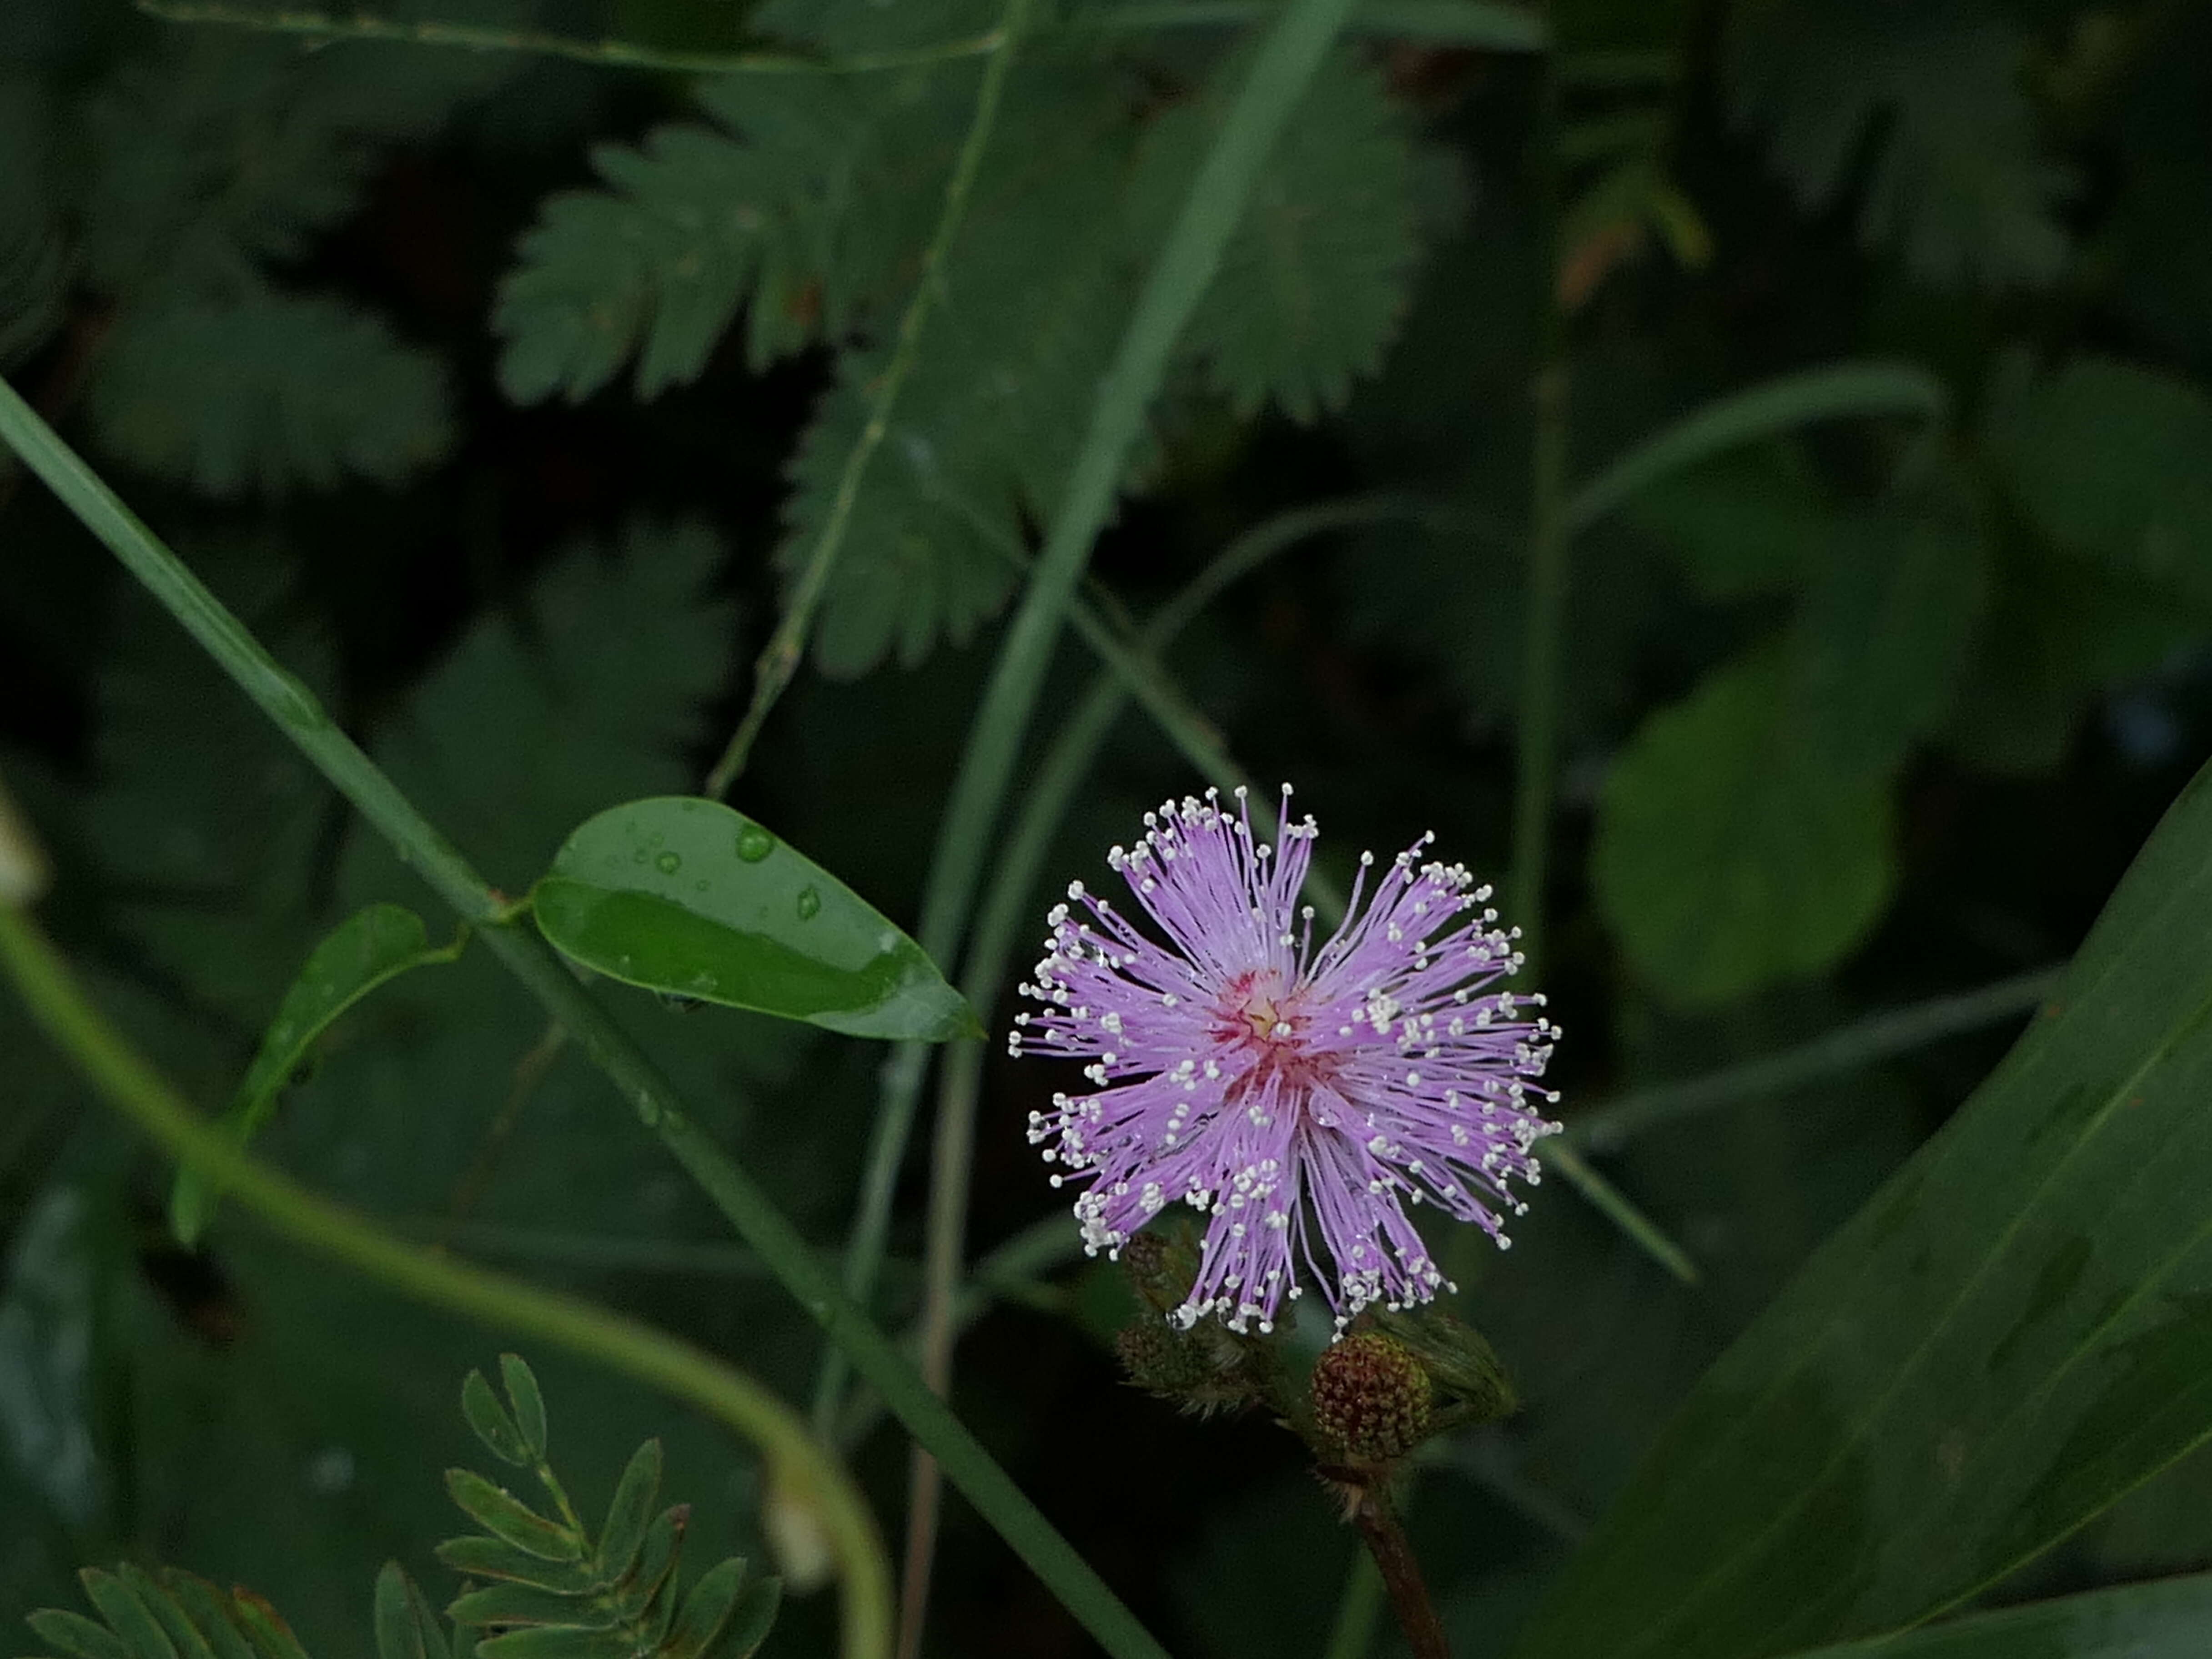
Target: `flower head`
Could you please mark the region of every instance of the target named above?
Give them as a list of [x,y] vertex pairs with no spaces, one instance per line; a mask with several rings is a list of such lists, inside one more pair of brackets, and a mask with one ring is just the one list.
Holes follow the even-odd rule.
[[1528,1108],[1557,1097],[1529,1085],[1543,1071],[1558,1028],[1518,1014],[1544,1000],[1489,988],[1521,963],[1464,866],[1419,861],[1429,836],[1377,873],[1365,854],[1344,923],[1316,949],[1311,907],[1297,905],[1317,831],[1311,817],[1292,823],[1285,787],[1280,849],[1255,839],[1243,790],[1228,810],[1212,792],[1151,811],[1141,842],[1109,855],[1167,942],[1158,942],[1077,882],[1050,916],[1051,934],[1025,993],[1045,1010],[1018,1016],[1011,1050],[1085,1058],[1094,1093],[1054,1096],[1051,1111],[1031,1114],[1030,1139],[1085,1189],[1074,1205],[1087,1249],[1115,1252],[1151,1218],[1179,1200],[1209,1217],[1197,1279],[1175,1316],[1185,1326],[1217,1313],[1236,1329],[1268,1328],[1283,1299],[1299,1296],[1301,1263],[1344,1325],[1372,1303],[1396,1309],[1430,1299],[1444,1282],[1407,1211],[1425,1200],[1505,1243],[1499,1212],[1526,1210],[1508,1191],[1508,1178],[1538,1182],[1533,1142],[1559,1127]]

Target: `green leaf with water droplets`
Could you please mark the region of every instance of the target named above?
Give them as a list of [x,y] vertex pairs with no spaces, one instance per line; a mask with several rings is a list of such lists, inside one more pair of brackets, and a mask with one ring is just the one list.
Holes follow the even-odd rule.
[[973,1012],[915,943],[836,877],[749,818],[711,799],[663,796],[608,809],[573,833],[532,895],[535,917],[548,939],[570,958],[608,977],[660,993],[800,1020],[857,1037],[937,1042],[983,1034]]
[[[432,946],[422,918],[403,906],[375,902],[349,918],[318,944],[287,992],[235,1096],[218,1124],[242,1145],[250,1141],[272,1115],[284,1086],[307,1060],[313,1044],[338,1018],[381,985],[415,968],[456,960],[464,946],[465,933],[447,945]],[[169,1200],[172,1227],[182,1243],[194,1243],[211,1218],[220,1194],[188,1167],[179,1170]]]

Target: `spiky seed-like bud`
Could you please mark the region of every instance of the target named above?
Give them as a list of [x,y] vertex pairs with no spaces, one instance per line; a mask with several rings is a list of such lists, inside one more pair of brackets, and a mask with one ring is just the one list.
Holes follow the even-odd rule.
[[1171,1327],[1163,1318],[1141,1316],[1115,1334],[1116,1353],[1132,1382],[1154,1394],[1181,1398],[1206,1385],[1212,1379],[1206,1357],[1187,1334]]
[[1412,1350],[1391,1337],[1371,1332],[1348,1336],[1325,1351],[1315,1364],[1310,1386],[1316,1430],[1329,1452],[1358,1467],[1387,1464],[1404,1456],[1427,1436],[1433,1417],[1432,1388],[1428,1375]]

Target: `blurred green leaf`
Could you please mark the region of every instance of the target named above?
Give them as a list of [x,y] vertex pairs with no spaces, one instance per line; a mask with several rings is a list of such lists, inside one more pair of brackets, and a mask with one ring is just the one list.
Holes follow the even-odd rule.
[[2212,1644],[2212,1574],[2106,1589],[1965,1617],[1863,1642],[1823,1648],[1796,1659],[2193,1659]]
[[2078,356],[2049,374],[2037,376],[2026,353],[2014,351],[2002,361],[1988,393],[1984,441],[2015,503],[2031,523],[2060,549],[2095,559],[2202,606],[2212,607],[2212,397],[2179,378],[2106,358]]
[[118,1572],[87,1567],[79,1575],[88,1597],[107,1624],[123,1640],[136,1659],[179,1659],[173,1646],[133,1586]]
[[1893,884],[1890,805],[1884,777],[1839,765],[1811,742],[1793,716],[1789,659],[1771,648],[1710,676],[1686,701],[1653,714],[1615,761],[1601,799],[1591,870],[1599,902],[1640,977],[1662,999],[1687,1006],[1719,1002],[1776,979],[1813,972],[1833,962],[1864,933],[1880,912]]
[[131,1659],[131,1650],[107,1628],[76,1613],[50,1608],[34,1611],[27,1616],[27,1621],[39,1638],[70,1659]]
[[2202,1199],[2212,1170],[2212,1120],[2201,1109],[2212,1055],[2212,773],[2185,790],[2121,884],[2041,1018],[1975,1096],[1809,1263],[1701,1382],[1546,1604],[1518,1650],[1535,1659],[1682,1654],[1730,1659],[1911,1624],[1989,1585],[2212,1434],[2212,1246]]
[[331,488],[353,477],[392,486],[441,460],[454,440],[450,392],[444,368],[433,356],[400,343],[383,320],[338,301],[255,288],[240,295],[167,301],[129,311],[103,349],[88,402],[96,441],[103,453],[127,465],[218,498]]
[[[1177,350],[1203,364],[1208,381],[1246,418],[1272,399],[1295,420],[1310,422],[1343,404],[1355,379],[1376,370],[1407,308],[1419,251],[1413,193],[1414,155],[1403,118],[1386,95],[1380,74],[1352,52],[1340,51],[1316,76],[1264,168],[1212,285],[1186,325]],[[1170,110],[1147,130],[1129,189],[1132,243],[1139,251],[1155,246],[1182,199],[1225,106],[1249,67],[1240,54],[1227,55],[1216,67],[1203,94]]]
[[2073,557],[2011,549],[1994,562],[1989,608],[1967,661],[1958,699],[1941,734],[1947,747],[1976,767],[2009,775],[2046,772],[2060,765],[2087,705],[2103,690],[2153,671],[2202,637],[2202,626],[2158,588],[2122,570]]
[[495,1537],[531,1555],[555,1562],[568,1563],[580,1559],[583,1544],[571,1529],[544,1519],[511,1494],[477,1474],[465,1469],[450,1469],[445,1474],[447,1489],[455,1504]]
[[1794,451],[1764,444],[1732,456],[1678,471],[1639,489],[1627,511],[1630,520],[1668,545],[1703,596],[1723,601],[1795,590],[1822,566],[1837,510]]
[[546,937],[569,957],[607,976],[645,988],[811,1023],[848,1035],[892,1040],[945,1041],[982,1033],[975,1014],[912,940],[832,875],[750,819],[708,799],[665,796],[608,809],[578,828],[532,893],[533,913]]
[[451,1650],[443,1627],[417,1585],[395,1561],[387,1561],[378,1575],[374,1593],[373,1614],[378,1659],[451,1659]]
[[1755,0],[1731,9],[1724,52],[1729,99],[1739,122],[1769,132],[1774,166],[1808,209],[1825,209],[1863,179],[1856,216],[1862,243],[1871,248],[1895,246],[1917,274],[1931,281],[2001,287],[2046,285],[2059,274],[2069,249],[2057,210],[2069,191],[2069,173],[2047,157],[2021,76],[2027,41],[2010,23],[1953,0]]
[[58,1185],[41,1194],[18,1221],[0,1285],[0,1444],[38,1493],[75,1529],[90,1527],[101,1504],[104,1484],[92,1428],[92,1358],[95,1268],[84,1193],[75,1186]]
[[1936,730],[1948,712],[1966,665],[1987,588],[1987,556],[1976,527],[1935,514],[1912,515],[1894,508],[1838,518],[1830,525],[1824,567],[1807,592],[1786,641],[1802,740],[1815,747],[1823,763],[1850,775],[1881,774],[1902,762],[1911,742]]
[[[281,1094],[307,1060],[316,1042],[340,1017],[377,988],[412,969],[455,961],[466,943],[465,933],[450,945],[432,946],[420,916],[402,906],[375,903],[356,913],[322,939],[304,963],[262,1038],[260,1047],[221,1123],[242,1145],[250,1143],[275,1113]],[[172,1189],[168,1212],[174,1234],[187,1245],[196,1243],[214,1213],[220,1196],[192,1170],[180,1168]]]

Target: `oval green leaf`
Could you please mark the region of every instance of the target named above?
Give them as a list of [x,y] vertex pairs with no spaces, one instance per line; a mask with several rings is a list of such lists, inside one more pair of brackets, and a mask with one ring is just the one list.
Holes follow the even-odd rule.
[[[383,984],[416,967],[454,961],[465,947],[465,932],[447,945],[432,946],[421,917],[401,905],[376,902],[347,919],[316,945],[285,995],[240,1087],[218,1124],[243,1145],[250,1142],[272,1115],[283,1088],[307,1059],[313,1045],[343,1013]],[[172,1191],[170,1213],[173,1230],[182,1243],[194,1244],[211,1218],[220,1194],[188,1168],[179,1170]]]
[[1972,1097],[1809,1262],[1701,1381],[1522,1634],[1524,1659],[1751,1659],[1897,1630],[1954,1606],[1999,1580],[2212,1435],[2212,769],[2195,779],[2145,847],[2039,1018]]
[[744,815],[709,799],[664,796],[612,808],[588,820],[571,836],[532,894],[534,915],[547,939],[566,956],[607,977],[657,992],[799,1020],[854,1036],[934,1042],[984,1034],[972,1011],[914,941],[831,874]]

